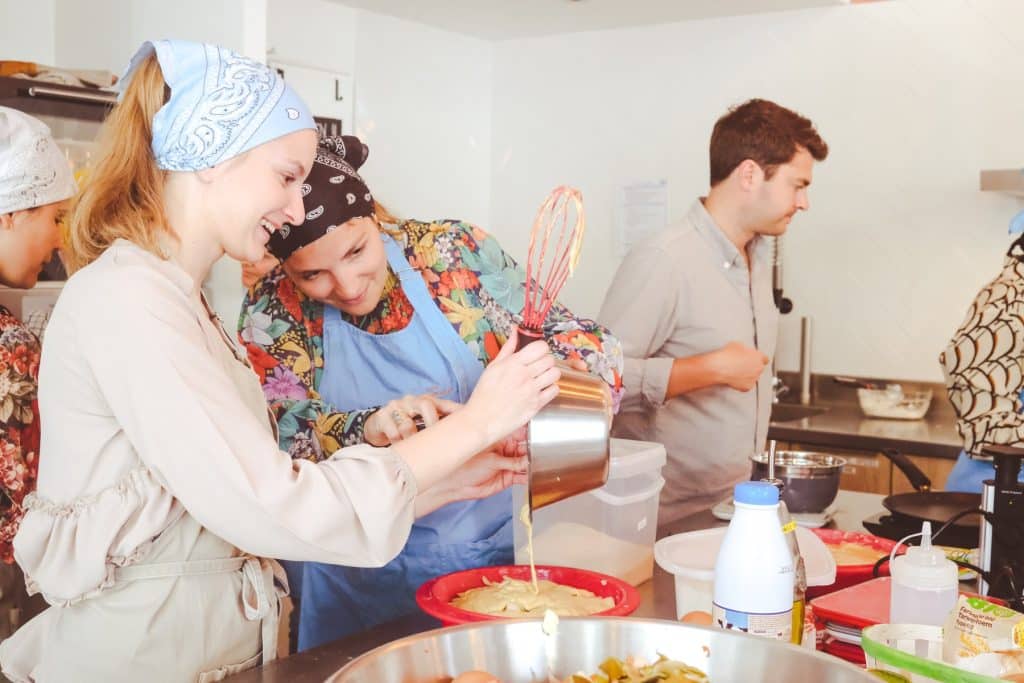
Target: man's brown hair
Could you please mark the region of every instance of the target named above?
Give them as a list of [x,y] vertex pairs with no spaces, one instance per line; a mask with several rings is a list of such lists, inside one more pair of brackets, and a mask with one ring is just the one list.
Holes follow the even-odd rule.
[[732,108],[715,123],[710,142],[710,183],[713,187],[729,176],[736,167],[746,159],[751,159],[763,169],[766,179],[770,179],[779,166],[788,162],[793,158],[799,147],[804,147],[817,162],[827,158],[828,146],[819,135],[811,121],[793,111],[767,100],[753,99]]

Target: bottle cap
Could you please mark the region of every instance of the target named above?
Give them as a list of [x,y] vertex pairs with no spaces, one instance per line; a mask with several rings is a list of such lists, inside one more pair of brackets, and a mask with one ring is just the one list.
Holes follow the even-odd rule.
[[894,579],[903,584],[925,589],[940,589],[958,586],[959,574],[957,565],[946,557],[940,548],[932,546],[930,522],[925,521],[922,527],[922,541],[919,547],[909,547],[904,555],[896,558],[891,570]]
[[778,504],[779,500],[779,491],[773,484],[761,481],[747,481],[736,485],[734,491],[734,501],[741,504],[774,506]]

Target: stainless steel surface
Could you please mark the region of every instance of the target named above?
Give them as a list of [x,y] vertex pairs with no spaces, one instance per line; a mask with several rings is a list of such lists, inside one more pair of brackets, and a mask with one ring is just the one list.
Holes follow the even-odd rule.
[[101,91],[95,93],[83,92],[71,92],[64,90],[42,86],[32,86],[27,89],[27,94],[32,97],[39,97],[73,101],[78,102],[90,102],[114,105],[117,101],[117,97],[116,93]]
[[329,683],[375,683],[395,680],[404,683],[441,683],[470,670],[484,670],[504,681],[546,683],[550,674],[561,679],[579,671],[594,672],[606,658],[634,656],[653,661],[661,654],[700,668],[715,682],[756,681],[767,683],[803,680],[819,683],[851,683],[877,680],[860,668],[830,656],[777,641],[734,632],[661,621],[623,618],[562,618],[553,634],[547,636],[538,620],[514,620],[466,625],[414,635],[379,648],[358,658],[328,679]]
[[846,462],[843,458],[830,454],[799,451],[777,451],[775,461],[775,477],[769,477],[768,456],[763,453],[752,456],[751,480],[777,479],[783,482],[782,498],[791,513],[820,512],[826,509],[835,499],[838,492],[842,469]]
[[[992,556],[993,528],[988,518],[983,518],[979,530],[979,542],[978,555],[980,568],[985,572],[990,572],[992,568],[991,562]],[[987,480],[982,486],[981,510],[991,513],[995,511],[995,494],[996,488],[993,480]],[[979,571],[977,580],[978,594],[987,595],[989,591],[988,582],[983,578],[983,573]]]
[[800,403],[808,406],[811,402],[811,368],[812,346],[812,325],[810,317],[805,316],[801,318],[800,341]]
[[[260,667],[229,677],[231,683],[321,683],[343,666],[365,652],[391,641],[438,627],[439,623],[424,614],[417,612],[410,615],[299,654],[276,660]],[[642,602],[632,617],[676,620],[676,609],[673,577],[655,565],[653,579],[637,586]],[[840,491],[833,507],[835,517],[829,527],[850,531],[866,531],[861,521],[872,515],[884,512],[881,495],[849,491]],[[680,533],[718,526],[725,526],[727,523],[715,518],[709,509],[675,521],[659,525],[657,535],[658,539]]]
[[773,404],[778,404],[783,397],[789,394],[790,389],[781,378],[773,374],[772,382]]
[[768,466],[767,479],[774,482],[776,473],[775,469],[777,450],[777,441],[773,439],[769,441],[768,462]]
[[770,420],[774,422],[783,422],[801,419],[821,414],[828,411],[828,407],[822,406],[813,406],[785,403],[780,403],[772,406]]
[[612,402],[610,390],[604,381],[593,375],[562,366],[558,396],[530,421],[528,429],[529,467],[529,498],[531,511],[577,494],[601,487],[607,482],[610,453],[610,431],[612,416]]

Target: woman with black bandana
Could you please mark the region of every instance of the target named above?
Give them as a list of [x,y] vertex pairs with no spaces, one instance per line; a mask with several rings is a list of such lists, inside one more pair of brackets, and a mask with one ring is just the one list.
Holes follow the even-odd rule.
[[[322,139],[305,191],[305,223],[276,233],[267,248],[283,262],[249,290],[240,319],[240,336],[263,383],[264,394],[278,418],[281,447],[294,457],[320,460],[345,445],[364,442],[382,446],[415,434],[417,420],[428,427],[469,397],[478,379],[520,320],[524,299],[524,273],[491,236],[473,225],[454,220],[427,222],[397,220],[378,204],[357,172],[369,151],[356,137]],[[483,500],[450,504],[417,521],[401,555],[382,569],[358,569],[315,563],[288,566],[293,590],[300,583],[298,644],[300,651],[415,610],[414,592],[422,582],[437,575],[472,567],[512,562],[511,495],[507,491]],[[617,396],[620,389],[621,351],[617,340],[595,322],[576,317],[556,303],[543,328],[554,354],[604,378]]]

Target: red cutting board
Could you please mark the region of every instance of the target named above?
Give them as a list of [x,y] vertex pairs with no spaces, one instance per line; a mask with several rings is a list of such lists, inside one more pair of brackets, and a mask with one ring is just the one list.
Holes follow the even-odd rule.
[[840,625],[862,628],[876,624],[889,623],[891,577],[878,577],[814,599],[810,601],[816,621],[833,622]]

